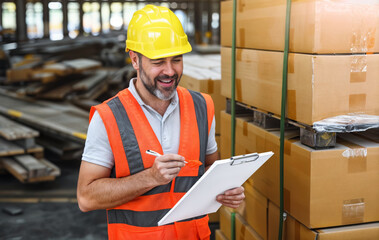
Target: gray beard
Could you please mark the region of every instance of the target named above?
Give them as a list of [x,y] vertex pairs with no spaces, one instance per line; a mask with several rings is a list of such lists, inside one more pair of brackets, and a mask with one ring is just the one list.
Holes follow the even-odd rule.
[[177,79],[175,83],[175,87],[170,94],[171,95],[166,96],[156,87],[156,83],[157,79],[154,79],[154,85],[150,85],[145,82],[144,79],[148,78],[143,70],[144,69],[140,69],[140,74],[141,80],[144,86],[149,92],[151,94],[158,98],[158,99],[163,100],[165,101],[170,100],[175,96],[176,92],[176,88],[179,82],[180,78]]
[[159,89],[155,88],[155,89],[152,94],[154,95],[161,100],[170,100],[174,97],[176,92],[176,88],[172,91],[170,95],[166,97]]

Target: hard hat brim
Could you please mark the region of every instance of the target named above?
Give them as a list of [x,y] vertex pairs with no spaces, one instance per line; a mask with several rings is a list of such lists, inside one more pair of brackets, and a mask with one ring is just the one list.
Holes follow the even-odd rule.
[[145,51],[142,49],[140,49],[126,48],[126,52],[130,50],[141,53],[143,55],[150,59],[157,59],[169,57],[176,56],[191,52],[192,50],[192,48],[190,44],[188,43],[185,45],[180,47],[168,49],[157,50],[153,50]]

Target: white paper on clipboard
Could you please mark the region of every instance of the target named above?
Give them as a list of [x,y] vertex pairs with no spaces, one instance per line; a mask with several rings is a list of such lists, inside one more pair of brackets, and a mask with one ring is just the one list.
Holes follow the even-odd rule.
[[259,154],[255,153],[237,156],[235,156],[229,159],[219,160],[213,163],[211,167],[206,172],[163,218],[158,223],[159,226],[186,219],[215,212],[220,208],[221,204],[216,201],[216,196],[230,189],[240,186],[264,164],[273,154],[273,152],[266,152]]

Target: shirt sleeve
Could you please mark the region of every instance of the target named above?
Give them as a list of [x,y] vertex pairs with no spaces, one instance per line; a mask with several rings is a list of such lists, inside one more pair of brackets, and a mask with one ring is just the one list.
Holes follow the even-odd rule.
[[217,145],[217,143],[215,137],[215,124],[216,124],[215,120],[215,116],[213,116],[213,118],[212,122],[211,127],[208,138],[208,142],[207,146],[206,155],[212,154],[216,152],[218,148]]
[[103,122],[98,112],[95,111],[88,128],[86,141],[82,157],[82,160],[99,165],[109,168],[112,168],[114,165],[114,157],[110,145],[105,127]]

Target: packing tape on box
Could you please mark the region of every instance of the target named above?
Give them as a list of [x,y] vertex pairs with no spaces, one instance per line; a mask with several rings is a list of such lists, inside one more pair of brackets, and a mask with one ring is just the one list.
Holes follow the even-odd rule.
[[289,134],[285,135],[284,150],[284,154],[286,155],[291,156],[292,150],[292,146],[295,142],[299,141],[299,134],[297,133],[293,133],[295,134]]
[[348,141],[349,140],[339,138],[337,142],[347,147],[349,148],[347,149],[342,152],[342,156],[348,160],[348,164],[347,168],[349,173],[366,172],[367,170],[367,148],[364,147],[352,142]]
[[236,60],[238,61],[242,61],[242,49],[238,49],[237,47],[236,52]]
[[245,33],[245,28],[240,27],[238,30],[239,30],[239,38],[240,42],[239,40],[240,44],[239,47],[245,47],[245,41],[246,43],[245,38],[246,34]]
[[366,82],[367,64],[367,56],[365,55],[353,55],[352,58],[352,60],[350,72],[350,83]]
[[[297,111],[296,100],[296,90],[289,90],[288,88],[287,93],[287,103],[288,105],[287,110],[288,118],[293,119],[297,119]],[[288,56],[288,73],[290,74],[294,73],[295,68],[294,63],[295,54],[294,53],[290,53]]]
[[364,198],[359,198],[357,199],[353,199],[345,200],[343,201],[342,210],[342,223],[345,224],[361,223],[364,222],[365,204]]
[[294,60],[295,54],[293,53],[289,53],[288,56],[288,73],[294,73]]
[[236,78],[235,81],[236,98],[236,100],[241,101],[242,101],[242,80],[240,78]]
[[346,158],[359,157],[367,157],[367,148],[359,148],[357,149],[351,149],[345,150],[342,154],[342,156]]
[[207,93],[209,94],[213,94],[214,92],[214,81],[210,79],[209,81],[208,79],[208,89]]
[[377,2],[369,1],[359,1],[360,4],[354,4],[351,13],[351,18],[353,19],[352,23],[351,50],[352,53],[357,53],[372,52],[374,51],[376,36],[376,26],[378,21],[378,17],[377,12],[379,6]]
[[297,119],[297,113],[296,96],[296,90],[287,90],[287,102],[288,106],[287,110],[288,118],[293,119]]
[[291,156],[292,146],[292,142],[287,140],[285,140],[284,145],[284,154],[287,155]]
[[291,194],[289,189],[288,191],[288,189],[284,187],[283,191],[284,201],[284,210],[288,212],[292,211],[291,210]]
[[239,13],[243,12],[244,8],[246,5],[244,0],[239,0],[237,1],[238,3],[238,12],[241,12]]
[[364,112],[364,111],[366,107],[366,98],[367,98],[366,94],[350,94],[349,97],[349,111],[350,113],[359,112]]
[[243,123],[243,135],[246,136],[248,135],[248,123],[249,122],[245,121]]
[[351,83],[360,82],[365,82],[366,80],[366,72],[351,72],[350,75],[350,81]]

